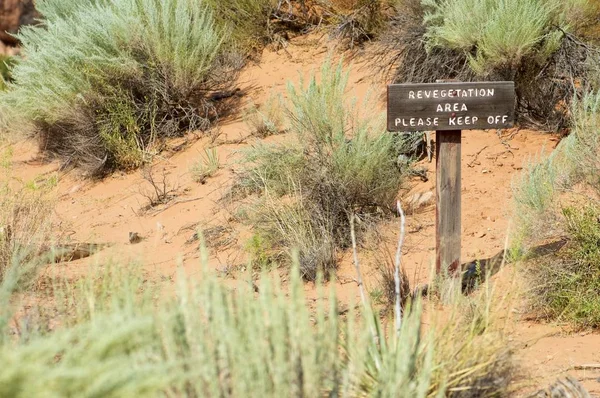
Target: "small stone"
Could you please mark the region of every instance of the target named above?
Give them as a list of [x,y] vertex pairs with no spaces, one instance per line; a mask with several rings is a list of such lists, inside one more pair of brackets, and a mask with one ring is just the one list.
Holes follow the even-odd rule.
[[417,193],[411,196],[409,201],[410,205],[413,209],[416,209],[426,205],[432,200],[434,195],[432,191],[428,191],[421,193]]
[[136,232],[129,232],[129,240],[130,244],[136,244],[142,241],[142,237]]

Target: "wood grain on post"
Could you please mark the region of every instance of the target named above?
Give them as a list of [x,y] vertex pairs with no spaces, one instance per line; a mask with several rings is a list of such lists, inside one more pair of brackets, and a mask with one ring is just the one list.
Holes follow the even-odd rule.
[[460,270],[461,240],[461,136],[461,130],[441,130],[436,132],[436,263],[436,269],[438,274],[447,272],[453,274]]

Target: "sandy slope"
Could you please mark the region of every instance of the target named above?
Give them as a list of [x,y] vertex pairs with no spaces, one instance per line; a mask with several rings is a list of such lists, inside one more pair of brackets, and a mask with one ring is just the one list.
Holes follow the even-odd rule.
[[[160,176],[164,173],[176,196],[170,203],[145,211],[147,200],[143,194],[151,188],[138,171],[127,174],[117,173],[101,182],[81,180],[75,173],[61,173],[57,191],[56,216],[60,235],[75,242],[112,243],[111,247],[89,258],[59,265],[66,273],[85,273],[89,263],[111,260],[139,262],[147,271],[149,278],[172,278],[180,262],[192,277],[199,272],[198,242],[186,243],[196,230],[222,226],[225,230],[211,230],[220,244],[211,254],[210,266],[221,272],[228,283],[240,279],[240,272],[248,260],[242,248],[250,235],[248,228],[235,222],[236,204],[220,200],[230,187],[235,176],[237,152],[253,142],[242,120],[228,120],[220,124],[220,135],[215,138],[189,136],[184,150],[174,152],[155,164],[154,171]],[[467,131],[463,133],[463,255],[463,262],[491,257],[503,248],[510,224],[511,183],[526,162],[545,148],[551,151],[558,139],[552,135],[514,129],[509,131]],[[546,325],[520,320],[513,332],[513,339],[519,348],[518,353],[527,372],[537,383],[545,384],[573,365],[600,362],[600,334],[562,335],[560,326]],[[277,51],[265,50],[259,64],[251,65],[241,74],[241,85],[248,90],[244,101],[262,102],[272,92],[284,93],[286,82],[316,71],[332,46],[312,36],[296,39],[285,49]],[[414,209],[409,204],[413,195],[434,192],[435,164],[423,161],[429,181],[413,180],[409,192],[403,192],[404,202],[409,214],[407,243],[404,248],[404,265],[413,282],[426,282],[434,256],[435,212],[430,202]],[[16,175],[24,179],[43,178],[57,172],[58,165],[37,163],[33,143],[20,143],[15,146],[13,162]],[[370,89],[376,96],[385,93],[385,85],[366,66],[360,53],[352,62],[350,84],[352,93],[362,99]],[[204,185],[194,182],[189,170],[206,147],[217,147],[223,168]],[[341,300],[346,303],[358,301],[358,291],[354,282],[353,267],[348,252],[342,259],[336,286]],[[599,372],[574,372],[592,392],[600,393]],[[375,274],[372,258],[365,252],[364,266],[367,282],[374,286]],[[395,246],[396,222],[390,222],[382,231],[392,250]],[[128,241],[129,232],[137,232],[145,239],[133,245]],[[501,278],[510,278],[512,268],[502,272]],[[521,310],[517,307],[512,313],[519,321]],[[384,111],[384,103],[380,102],[376,111]],[[309,294],[314,294],[311,284],[306,285]],[[174,149],[182,141],[171,144]]]

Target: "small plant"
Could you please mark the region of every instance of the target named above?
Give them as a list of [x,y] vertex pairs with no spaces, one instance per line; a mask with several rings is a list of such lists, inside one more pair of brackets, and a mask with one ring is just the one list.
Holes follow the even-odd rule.
[[259,233],[255,233],[246,244],[245,248],[249,255],[252,263],[252,268],[259,271],[266,270],[270,269],[273,264],[272,256],[270,253],[271,249],[269,246],[269,242],[262,237]]
[[[387,311],[388,310],[392,309],[396,299],[394,267],[392,258],[388,255],[384,260],[378,259],[376,267],[377,272],[376,276],[377,286],[376,291],[380,292],[380,303],[386,306]],[[403,267],[400,271],[400,295],[401,305],[404,309],[408,302],[412,292],[411,292],[409,280]]]
[[253,104],[249,108],[245,115],[245,120],[252,132],[252,134],[260,138],[265,138],[269,136],[281,133],[283,130],[283,112],[281,108],[281,98],[271,95],[263,105],[259,107]]
[[385,304],[384,296],[384,292],[379,288],[375,288],[369,292],[370,297],[373,303],[380,305]]
[[220,167],[220,162],[218,154],[216,148],[204,149],[204,154],[198,162],[193,166],[191,171],[194,179],[197,183],[205,184],[207,179],[215,175]]
[[387,19],[383,9],[388,2],[383,0],[321,0],[321,3],[329,9],[329,20],[331,36],[345,41],[348,47],[352,48],[366,41],[373,39],[384,27]]
[[155,172],[153,166],[147,166],[142,169],[142,178],[149,183],[151,188],[152,189],[140,192],[143,196],[147,198],[149,202],[148,207],[154,207],[163,204],[168,203],[173,197],[175,190],[169,181],[167,172],[165,168],[162,169],[159,177]]

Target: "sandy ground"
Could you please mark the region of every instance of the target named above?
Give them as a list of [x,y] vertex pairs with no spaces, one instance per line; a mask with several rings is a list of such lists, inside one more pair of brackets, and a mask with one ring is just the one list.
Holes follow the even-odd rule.
[[[188,136],[186,149],[167,155],[152,167],[156,176],[165,177],[175,196],[169,203],[144,211],[150,186],[139,171],[127,174],[117,173],[100,182],[83,180],[73,172],[59,172],[57,163],[45,164],[38,161],[34,143],[22,142],[14,146],[13,167],[15,175],[24,180],[43,179],[59,173],[56,210],[57,232],[64,240],[89,243],[111,243],[110,247],[89,258],[59,265],[65,272],[85,273],[90,263],[109,261],[134,261],[142,265],[153,278],[171,279],[180,263],[192,278],[200,272],[198,242],[187,243],[197,229],[202,229],[218,243],[218,248],[211,251],[210,266],[222,274],[224,280],[235,284],[248,260],[243,248],[250,235],[248,228],[236,222],[237,205],[221,200],[236,177],[240,150],[252,144],[254,138],[247,138],[249,130],[243,121],[234,119],[221,124],[218,138]],[[544,149],[552,151],[558,140],[556,136],[532,131],[512,129],[507,131],[463,131],[462,202],[463,262],[491,257],[503,249],[511,224],[511,185],[524,165]],[[578,377],[593,394],[600,394],[600,371],[573,371],[572,366],[600,362],[600,335],[592,333],[568,334],[558,325],[545,325],[527,320],[518,308],[512,312],[517,323],[511,334],[524,372],[538,385],[544,385],[566,372]],[[246,67],[240,78],[242,87],[248,88],[243,101],[261,103],[272,93],[285,93],[285,84],[316,71],[332,49],[332,45],[312,37],[295,39],[285,50],[265,50],[259,63]],[[410,205],[415,195],[431,196],[435,188],[435,164],[425,160],[419,165],[427,169],[428,182],[416,178],[402,195],[408,214],[408,233],[404,251],[403,263],[413,283],[426,282],[434,259],[435,249],[435,210],[431,201],[415,206]],[[350,94],[362,99],[369,92],[381,99],[386,85],[365,64],[363,55],[359,54],[351,61]],[[207,147],[216,147],[222,166],[219,172],[204,185],[192,181],[190,169]],[[359,299],[351,257],[349,252],[343,256],[335,285],[341,302],[356,303]],[[393,251],[398,225],[394,220],[381,229]],[[367,256],[363,266],[368,285],[374,285],[376,271]],[[137,232],[144,240],[134,245],[129,243],[129,232]],[[384,102],[380,101],[372,111],[384,111]],[[309,295],[314,287],[307,283],[306,289]],[[512,274],[511,268],[501,273]],[[172,143],[174,148],[184,141]]]

